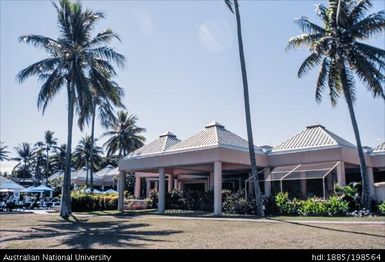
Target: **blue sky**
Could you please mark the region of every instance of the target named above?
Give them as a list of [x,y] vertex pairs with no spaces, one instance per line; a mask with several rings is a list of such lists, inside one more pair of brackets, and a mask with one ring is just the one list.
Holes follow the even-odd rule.
[[[82,1],[85,7],[105,12],[106,18],[96,27],[95,32],[110,27],[122,37],[122,43],[114,42],[113,46],[127,58],[126,68],[118,71],[119,75],[116,80],[125,88],[124,102],[130,112],[139,116],[139,126],[147,128],[145,135],[149,142],[168,129],[183,140],[197,132],[213,119],[225,125],[227,129],[246,138],[242,86],[236,38],[235,18],[227,9],[222,0],[209,1]],[[296,72],[302,61],[309,53],[305,49],[286,52],[284,48],[288,39],[301,31],[293,24],[294,17],[307,16],[319,23],[314,11],[315,4],[327,1],[240,1],[247,68],[248,73],[255,143],[259,145],[265,144],[276,145],[314,123],[321,123],[333,132],[355,143],[346,104],[342,98],[334,109],[326,96],[321,104],[315,103],[314,94],[317,69],[302,79],[297,79]],[[20,85],[14,78],[21,69],[46,56],[43,51],[17,41],[18,36],[25,34],[38,34],[54,37],[58,35],[56,24],[56,13],[49,1],[2,1],[1,6],[1,139],[12,150],[19,142],[34,142],[43,139],[43,131],[53,130],[61,143],[66,142],[66,102],[65,91],[58,95],[48,108],[44,116],[37,111],[36,102],[40,85],[37,79],[31,79]],[[379,99],[373,99],[362,84],[357,83],[357,101],[355,107],[363,145],[376,146],[385,140],[385,104]],[[384,34],[369,43],[385,49]],[[75,126],[73,144],[77,144],[83,134]],[[385,9],[385,2],[374,1],[376,11]],[[96,130],[97,137],[104,131],[99,125]]]

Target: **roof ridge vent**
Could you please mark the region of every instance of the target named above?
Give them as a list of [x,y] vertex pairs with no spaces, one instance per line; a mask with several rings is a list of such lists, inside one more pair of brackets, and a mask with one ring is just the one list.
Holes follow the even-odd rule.
[[224,125],[221,124],[215,121],[214,121],[210,123],[205,126],[205,128],[217,127],[221,128],[225,128]]
[[311,125],[306,127],[307,129],[316,128],[321,127],[319,128],[326,129],[325,126],[324,126],[320,124],[313,124],[315,125]]
[[176,135],[169,131],[168,131],[164,133],[159,136],[160,137],[167,137],[165,136],[172,137],[176,137]]

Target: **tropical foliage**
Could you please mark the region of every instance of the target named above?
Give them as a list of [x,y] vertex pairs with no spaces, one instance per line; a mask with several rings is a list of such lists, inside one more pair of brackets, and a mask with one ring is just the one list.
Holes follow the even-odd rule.
[[19,72],[17,78],[22,82],[32,76],[36,76],[43,81],[38,97],[38,108],[44,112],[47,106],[61,89],[65,89],[67,93],[68,115],[68,126],[65,173],[64,177],[61,204],[61,217],[68,218],[71,213],[70,202],[70,166],[72,142],[72,134],[74,113],[87,111],[92,105],[93,91],[95,87],[90,80],[96,77],[102,83],[108,82],[110,77],[116,73],[111,62],[123,68],[125,60],[124,56],[114,51],[115,50],[107,45],[114,39],[119,39],[118,35],[114,33],[110,28],[94,35],[93,30],[97,22],[104,17],[103,13],[83,8],[80,2],[73,2],[69,0],[60,0],[58,5],[53,3],[57,13],[57,19],[60,36],[55,39],[49,37],[38,35],[22,35],[19,40],[43,49],[48,55],[48,57],[31,65]]
[[3,145],[5,143],[1,142],[0,143],[0,161],[8,160],[8,157],[9,151],[5,150],[7,149],[7,146]]
[[102,134],[104,137],[108,137],[108,139],[105,143],[104,146],[107,152],[107,156],[111,156],[117,154],[119,159],[133,151],[143,146],[145,139],[141,134],[145,132],[145,128],[139,127],[137,125],[138,120],[137,116],[131,114],[129,115],[127,111],[118,111],[116,117],[112,121],[108,123],[109,130]]
[[14,168],[14,169],[17,173],[18,178],[19,177],[23,177],[24,182],[27,177],[31,177],[32,175],[31,169],[33,156],[33,151],[32,146],[30,143],[24,142],[15,147],[15,149],[17,156],[12,159],[13,160],[18,162]]
[[337,103],[339,97],[343,96],[347,103],[356,141],[360,161],[362,184],[362,201],[365,208],[370,209],[369,184],[366,165],[357,122],[353,106],[356,99],[356,93],[355,76],[363,83],[374,97],[385,99],[384,89],[385,79],[385,50],[362,42],[385,31],[385,10],[367,15],[372,5],[372,0],[354,0],[350,1],[338,0],[329,0],[328,6],[317,5],[317,14],[323,22],[323,27],[312,22],[306,17],[302,17],[296,20],[296,24],[301,28],[303,34],[290,38],[287,45],[287,49],[302,47],[308,47],[311,53],[304,61],[298,71],[299,79],[315,67],[320,66],[316,86],[315,98],[317,102],[321,102],[323,94],[327,94],[333,106]]

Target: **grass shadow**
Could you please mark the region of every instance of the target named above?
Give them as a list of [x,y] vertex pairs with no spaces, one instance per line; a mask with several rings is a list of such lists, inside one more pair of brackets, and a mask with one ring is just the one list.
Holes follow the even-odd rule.
[[82,249],[88,249],[97,247],[118,248],[140,248],[145,246],[151,242],[163,242],[168,241],[163,238],[158,238],[168,236],[174,234],[182,233],[182,231],[168,230],[150,230],[146,228],[152,225],[145,223],[133,223],[125,221],[91,221],[90,219],[78,218],[74,216],[67,222],[63,218],[55,221],[47,220],[39,220],[39,225],[31,227],[29,231],[18,229],[2,229],[2,234],[7,233],[11,233],[8,237],[3,235],[0,241],[3,244],[10,241],[48,240],[43,243],[47,244],[38,248],[59,248]]

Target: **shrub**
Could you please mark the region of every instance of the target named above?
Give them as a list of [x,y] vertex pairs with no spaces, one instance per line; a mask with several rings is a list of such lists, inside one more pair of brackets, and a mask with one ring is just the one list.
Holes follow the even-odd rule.
[[385,201],[384,201],[380,203],[379,203],[377,207],[378,207],[378,211],[380,215],[385,215]]
[[296,209],[294,203],[289,200],[288,193],[286,192],[279,192],[275,197],[275,203],[277,207],[278,211],[279,214],[284,215],[295,215],[296,213]]
[[146,200],[148,203],[148,208],[157,208],[158,206],[158,193],[156,189],[152,189],[151,191],[150,189],[149,195],[146,199]]
[[342,186],[336,185],[335,190],[336,194],[342,198],[340,199],[347,201],[349,204],[349,211],[353,211],[361,209],[361,197],[359,193],[361,190],[361,184],[359,183],[353,182],[346,186]]
[[147,209],[149,204],[148,201],[144,200],[126,199],[125,198],[124,205],[124,209],[127,210],[140,210]]
[[113,210],[117,209],[118,196],[114,195],[108,195],[110,196],[102,195],[97,195],[85,193],[74,193],[71,195],[72,199],[72,210],[75,211],[85,211],[108,210]]
[[336,196],[333,196],[329,198],[326,204],[326,206],[327,214],[330,216],[346,216],[349,209],[349,202],[340,198]]
[[321,200],[322,199],[314,198],[310,198],[306,200],[295,200],[294,203],[295,208],[297,212],[297,214],[304,216],[323,216],[327,214],[327,211],[326,202]]
[[223,212],[231,214],[254,214],[255,212],[255,200],[250,199],[246,200],[244,197],[244,192],[240,191],[241,192],[232,193],[232,192],[228,190],[224,190],[223,192],[222,190],[223,204]]

